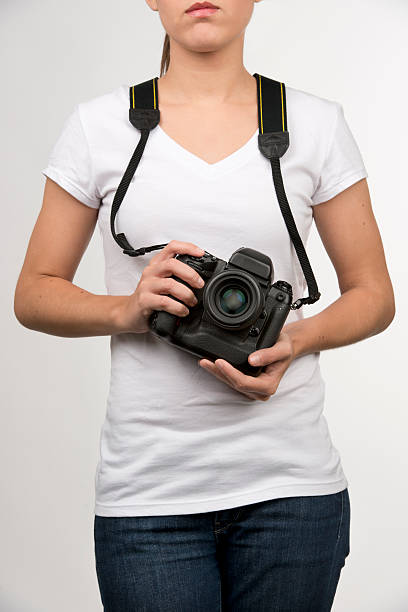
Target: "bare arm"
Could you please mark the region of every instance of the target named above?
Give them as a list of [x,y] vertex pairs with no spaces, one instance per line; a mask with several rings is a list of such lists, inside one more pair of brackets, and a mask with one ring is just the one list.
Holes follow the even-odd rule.
[[98,211],[80,202],[56,183],[47,177],[45,185],[42,207],[31,235],[23,265],[16,286],[14,302],[14,312],[19,322],[27,328],[45,333],[66,337],[79,337],[114,334],[117,330],[115,313],[117,307],[125,300],[126,296],[99,295],[91,293],[72,283],[76,270],[93,234],[97,219]]
[[190,312],[186,305],[194,306],[197,301],[191,288],[171,277],[176,276],[188,282],[191,287],[202,288],[203,280],[191,267],[174,257],[178,253],[187,253],[197,256],[203,255],[204,250],[190,242],[171,240],[161,251],[151,258],[132,294],[119,296],[93,294],[72,283],[77,267],[94,231],[98,211],[80,202],[47,176],[42,207],[31,236],[22,269],[15,289],[14,312],[19,322],[27,328],[62,337],[80,337],[126,333],[143,333],[149,329],[148,321],[153,310],[163,310],[178,316],[185,316]]
[[372,208],[367,181],[363,179],[328,201],[317,205],[313,208],[316,227],[337,274],[341,296],[321,312],[305,319],[288,324],[282,329],[291,336],[296,356],[350,344],[380,333],[389,326],[395,316],[395,304],[393,290],[387,267],[381,238]]

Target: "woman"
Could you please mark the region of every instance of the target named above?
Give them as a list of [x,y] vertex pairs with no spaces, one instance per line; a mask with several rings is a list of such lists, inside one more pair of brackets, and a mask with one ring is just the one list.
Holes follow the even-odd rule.
[[[101,452],[96,476],[95,531],[96,570],[105,611],[197,611],[330,610],[342,567],[349,552],[350,507],[347,482],[323,415],[324,385],[319,366],[320,351],[356,342],[385,330],[395,316],[394,297],[378,229],[373,213],[362,158],[339,104],[290,87],[286,89],[291,146],[281,160],[286,191],[302,240],[306,241],[313,219],[337,274],[342,296],[315,316],[304,316],[303,309],[291,311],[275,346],[253,352],[248,361],[265,366],[259,377],[246,376],[223,359],[198,359],[148,333],[148,316],[157,309],[184,317],[194,305],[194,289],[200,288],[201,277],[174,255],[178,254],[203,255],[204,249],[227,261],[236,249],[247,245],[271,257],[276,277],[292,284],[295,298],[304,294],[304,278],[276,199],[269,163],[257,147],[258,126],[256,80],[242,65],[244,34],[257,0],[217,0],[217,8],[190,10],[191,0],[145,0],[157,12],[167,33],[159,81],[160,124],[150,132],[144,154],[117,216],[116,225],[134,247],[169,242],[162,250],[133,258],[124,254],[112,237],[109,221],[113,197],[140,134],[128,121],[128,84],[74,107],[49,158],[42,209],[34,229],[16,289],[15,312],[19,321],[28,328],[64,337],[111,335],[112,367],[106,417],[101,434]],[[103,241],[108,295],[94,295],[71,283],[98,220]],[[187,282],[189,286],[170,278],[175,275]]]

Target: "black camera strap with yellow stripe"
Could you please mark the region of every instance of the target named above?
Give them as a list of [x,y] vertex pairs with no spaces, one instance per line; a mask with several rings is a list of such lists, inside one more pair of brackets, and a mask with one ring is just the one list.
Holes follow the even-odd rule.
[[[309,297],[297,299],[290,307],[297,310],[304,304],[312,304],[320,298],[320,293],[307,255],[286,196],[281,170],[280,159],[289,148],[289,137],[287,117],[285,84],[261,75],[254,73],[257,83],[258,119],[259,128],[258,141],[258,148],[265,157],[270,160],[274,185],[280,208],[304,274],[308,287]],[[164,248],[167,243],[134,249],[127,240],[124,233],[116,234],[114,224],[115,218],[142,156],[150,131],[159,124],[160,118],[157,81],[159,77],[155,77],[129,88],[130,105],[129,112],[129,120],[136,129],[140,131],[140,139],[122,178],[113,200],[110,220],[112,235],[125,254],[132,256],[139,256],[151,251]]]

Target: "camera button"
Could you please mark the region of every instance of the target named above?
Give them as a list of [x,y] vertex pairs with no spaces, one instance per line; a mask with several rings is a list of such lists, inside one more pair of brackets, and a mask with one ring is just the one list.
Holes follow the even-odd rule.
[[259,335],[260,332],[259,329],[260,328],[254,327],[250,329],[249,334],[251,336],[255,336]]
[[282,293],[278,293],[280,294],[277,294],[276,299],[277,301],[282,302],[285,298],[285,297]]

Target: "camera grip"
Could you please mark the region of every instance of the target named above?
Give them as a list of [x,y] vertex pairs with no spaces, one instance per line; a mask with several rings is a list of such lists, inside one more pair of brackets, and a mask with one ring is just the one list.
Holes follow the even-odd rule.
[[166,311],[160,311],[154,310],[150,316],[149,321],[149,327],[151,331],[160,336],[165,337],[172,337],[176,333],[177,321],[177,316]]
[[284,324],[290,311],[290,304],[286,304],[275,307],[271,311],[269,325],[266,325],[265,333],[261,337],[257,346],[257,349],[267,348],[273,346],[278,339]]
[[[149,328],[156,334],[163,337],[173,337],[176,333],[179,316],[168,312],[164,310],[156,311],[155,309],[150,316],[149,321]],[[170,276],[179,282],[191,288],[189,283],[174,275]],[[185,304],[173,295],[168,295],[172,299],[183,304]]]

